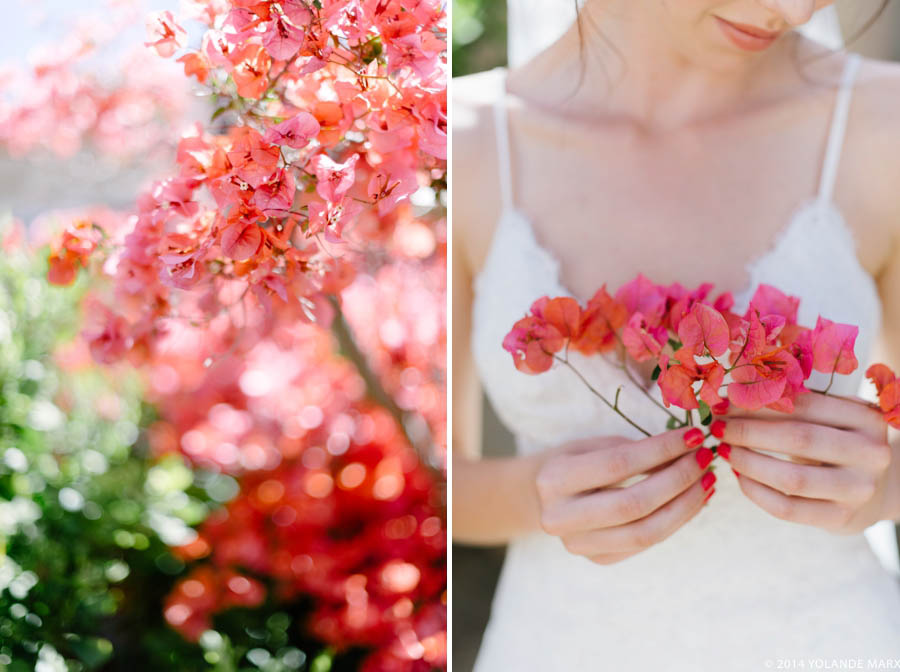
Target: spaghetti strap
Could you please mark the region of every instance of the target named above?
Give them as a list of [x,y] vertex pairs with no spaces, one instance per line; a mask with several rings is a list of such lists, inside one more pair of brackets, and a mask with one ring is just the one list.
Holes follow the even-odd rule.
[[[497,151],[498,174],[501,194],[501,202],[504,210],[513,209],[512,184],[511,180],[509,131],[507,118],[508,110],[504,75],[501,80],[499,95],[493,105],[494,117],[494,123]],[[496,69],[502,73],[503,68]]]
[[819,187],[818,200],[820,204],[827,204],[832,200],[847,123],[853,87],[862,60],[859,54],[853,53],[848,56],[845,66],[833,113],[825,157],[822,169]]

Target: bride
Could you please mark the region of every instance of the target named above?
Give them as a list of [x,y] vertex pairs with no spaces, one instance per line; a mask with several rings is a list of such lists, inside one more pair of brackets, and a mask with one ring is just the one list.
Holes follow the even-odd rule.
[[[476,666],[477,672],[520,670],[645,670],[900,669],[900,584],[875,558],[861,531],[880,520],[900,520],[900,448],[891,445],[881,415],[854,401],[868,360],[900,361],[900,67],[821,46],[795,31],[832,3],[828,0],[586,0],[572,29],[524,64],[456,79],[453,91],[453,536],[459,542],[509,547]],[[583,302],[605,282],[614,290],[640,273],[661,284],[710,282],[733,293],[740,314],[761,282],[802,298],[799,322],[813,325],[818,314],[861,327],[856,350],[861,367],[832,386],[832,396],[803,395],[791,417],[769,411],[726,416],[724,440],[734,446],[716,457],[683,438],[685,430],[666,431],[646,397],[599,357],[581,364],[592,385],[607,390],[626,384],[621,400],[634,420],[657,431],[646,439],[599,403],[569,371],[560,368],[536,377],[517,372],[501,340],[537,297],[571,295]],[[516,457],[480,460],[480,386],[516,439]],[[647,370],[642,384],[659,398]]]

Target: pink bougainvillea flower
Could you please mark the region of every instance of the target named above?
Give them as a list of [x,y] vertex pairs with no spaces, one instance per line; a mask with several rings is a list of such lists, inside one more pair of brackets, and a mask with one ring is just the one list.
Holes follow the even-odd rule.
[[191,51],[176,59],[176,62],[183,64],[185,77],[195,77],[200,84],[205,83],[208,78],[211,66],[210,62],[202,52]]
[[681,321],[692,309],[695,304],[703,301],[714,286],[710,283],[704,283],[694,290],[689,291],[677,282],[664,289],[666,296],[666,305],[663,323],[677,333]]
[[678,328],[678,334],[682,344],[690,350],[694,355],[701,356],[708,354],[714,357],[719,357],[727,351],[730,341],[730,333],[728,325],[724,317],[713,307],[700,303],[695,303],[688,314],[680,322]]
[[658,325],[664,314],[666,307],[666,291],[655,284],[640,273],[636,279],[622,286],[614,297],[625,306],[629,316],[637,312],[642,313],[649,324]]
[[561,335],[567,339],[573,338],[579,331],[581,320],[581,310],[576,300],[569,297],[559,297],[551,299],[547,297],[542,297],[534,302],[531,307],[531,313],[555,329]]
[[300,111],[295,115],[268,129],[263,137],[264,141],[273,144],[287,146],[297,149],[302,149],[320,132],[320,125],[317,119],[311,114],[305,111]]
[[658,357],[667,339],[667,330],[663,326],[652,327],[642,313],[636,312],[629,319],[622,332],[622,340],[628,354],[636,361],[641,362]]
[[812,333],[812,344],[813,368],[817,371],[828,373],[850,374],[858,368],[858,362],[853,350],[859,330],[857,326],[836,323],[819,316],[816,326]]
[[271,64],[271,60],[267,52],[261,45],[250,43],[234,51],[231,58],[234,67],[231,74],[237,88],[237,94],[245,98],[259,99],[268,86],[268,74]]
[[659,360],[660,374],[657,382],[662,394],[663,401],[666,407],[673,405],[688,410],[700,408],[693,387],[697,379],[697,369],[689,352],[685,353],[690,360],[686,365],[679,362],[673,366],[669,367],[670,358],[665,353],[661,354]]
[[418,182],[414,171],[406,167],[398,165],[383,165],[374,171],[367,186],[367,194],[372,201],[378,204],[378,215],[385,215],[395,208],[399,201],[406,198],[418,189]]
[[718,362],[710,362],[699,367],[700,378],[703,382],[698,395],[714,412],[718,412],[723,409],[727,410],[728,399],[722,397],[719,393],[725,378],[726,372],[725,368]]
[[280,15],[275,15],[274,19],[269,22],[268,28],[263,36],[263,44],[271,57],[277,60],[287,60],[292,58],[299,50],[304,38],[304,32]]
[[184,46],[187,36],[185,31],[175,20],[170,10],[151,14],[147,20],[147,28],[148,42],[145,42],[145,46],[155,48],[160,57],[167,58],[172,56],[176,50]]
[[307,238],[323,232],[327,241],[338,243],[343,241],[342,235],[345,226],[353,221],[362,210],[362,204],[348,199],[344,199],[337,203],[316,201],[311,202],[308,207],[309,217],[306,232]]
[[518,321],[504,339],[503,348],[512,354],[516,368],[524,373],[533,374],[543,373],[551,368],[553,361],[553,354],[560,351],[564,346],[566,339],[554,328],[538,317],[528,316]]
[[617,342],[616,335],[618,330],[622,328],[628,319],[627,310],[621,302],[615,299],[608,293],[604,284],[589,301],[586,308],[582,313],[580,332],[571,344],[574,349],[583,354],[588,355],[610,351],[615,348]]
[[47,279],[51,284],[59,286],[68,286],[74,283],[81,263],[80,258],[74,255],[68,254],[63,249],[62,251],[51,253],[48,257],[48,274]]
[[245,126],[236,128],[231,132],[232,144],[227,156],[233,167],[235,175],[253,187],[258,187],[270,177],[276,169],[280,156],[279,148],[263,141],[262,136],[253,128]]
[[803,385],[805,379],[801,366],[786,346],[775,346],[770,344],[767,336],[766,329],[755,310],[751,310],[745,345],[731,372],[732,380],[728,387],[728,398],[734,405],[747,410],[756,410],[766,407],[787,412],[793,411],[793,400],[798,395],[807,391]]
[[316,190],[319,196],[325,200],[334,203],[338,202],[354,183],[355,179],[355,165],[359,158],[359,154],[354,154],[348,159],[342,163],[337,163],[325,154],[319,154],[311,162],[317,178]]
[[255,255],[262,245],[263,239],[262,231],[256,223],[243,224],[239,222],[234,225],[230,226],[223,231],[221,237],[221,244],[224,254],[235,261],[246,261]]
[[881,409],[887,422],[894,427],[900,429],[900,382],[892,370],[884,364],[874,364],[867,369],[866,376],[875,384]]
[[785,319],[786,324],[796,324],[800,298],[787,295],[773,286],[761,283],[752,297],[745,319],[749,319],[750,312],[754,307],[762,316],[771,315],[779,315]]
[[274,174],[271,179],[257,188],[251,202],[269,217],[283,217],[290,211],[293,203],[296,189],[294,176],[291,170],[282,169]]

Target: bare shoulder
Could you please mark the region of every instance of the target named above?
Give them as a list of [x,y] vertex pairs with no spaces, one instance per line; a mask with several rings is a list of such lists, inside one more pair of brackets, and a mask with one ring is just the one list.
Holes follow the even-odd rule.
[[492,70],[454,78],[451,85],[452,132],[451,137],[451,178],[454,184],[451,192],[453,215],[454,241],[460,246],[453,249],[462,251],[473,273],[478,271],[487,253],[495,223],[500,213],[499,183],[493,108],[502,84],[502,71]]

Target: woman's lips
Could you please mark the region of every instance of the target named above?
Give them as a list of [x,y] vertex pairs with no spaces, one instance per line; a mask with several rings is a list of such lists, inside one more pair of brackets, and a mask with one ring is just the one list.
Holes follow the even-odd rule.
[[772,45],[781,33],[777,32],[766,31],[754,26],[743,24],[738,24],[730,22],[719,17],[715,17],[719,26],[727,38],[739,48],[749,51],[762,51]]

